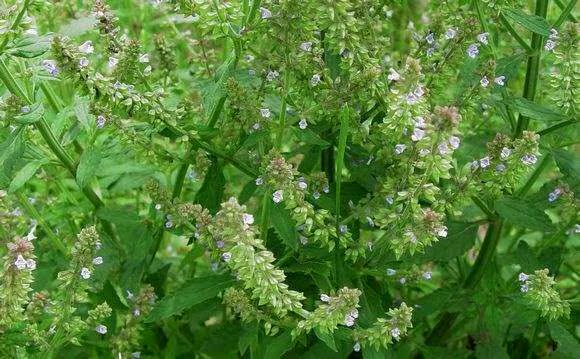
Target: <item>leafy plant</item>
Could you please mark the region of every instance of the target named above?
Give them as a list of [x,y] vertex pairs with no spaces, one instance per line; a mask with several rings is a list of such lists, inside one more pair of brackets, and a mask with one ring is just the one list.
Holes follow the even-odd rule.
[[579,203],[578,132],[578,29],[575,0],[380,1],[376,0],[79,1],[7,0],[0,6],[0,256],[0,354],[6,358],[65,357],[327,358],[572,357],[578,356]]

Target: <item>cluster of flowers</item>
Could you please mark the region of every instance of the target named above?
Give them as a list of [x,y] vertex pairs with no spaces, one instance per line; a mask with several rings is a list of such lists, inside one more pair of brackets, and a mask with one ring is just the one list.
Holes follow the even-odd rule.
[[524,295],[526,302],[541,312],[542,317],[546,317],[550,320],[555,320],[561,317],[569,317],[570,313],[570,304],[566,301],[561,299],[559,293],[553,288],[556,283],[553,277],[549,276],[549,269],[536,270],[533,274],[520,273],[518,277],[520,283],[520,290]]
[[408,306],[403,301],[398,308],[391,308],[387,313],[390,319],[378,318],[371,328],[363,329],[355,329],[353,335],[355,342],[353,349],[358,352],[362,347],[370,346],[378,350],[381,346],[386,347],[407,334],[408,329],[412,327],[412,316],[413,308]]
[[395,279],[399,284],[404,285],[411,283],[422,281],[428,281],[432,279],[432,271],[427,269],[426,270],[422,270],[414,266],[409,269],[404,269],[396,270],[392,268],[388,268],[386,271],[386,275]]

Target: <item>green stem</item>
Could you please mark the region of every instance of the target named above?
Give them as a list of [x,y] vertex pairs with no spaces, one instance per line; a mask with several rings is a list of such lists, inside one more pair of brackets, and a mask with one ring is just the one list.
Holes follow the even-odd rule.
[[28,200],[25,196],[18,192],[17,196],[21,204],[25,209],[30,217],[34,218],[39,225],[44,231],[52,243],[54,247],[60,251],[63,255],[67,254],[67,250],[65,246],[48,225],[41,215],[36,209]]
[[526,358],[527,359],[528,359],[532,358],[534,346],[539,330],[541,323],[541,319],[537,319],[530,339],[530,343],[528,347]]
[[[523,94],[523,98],[533,101],[535,97],[539,75],[540,61],[541,52],[543,45],[543,36],[533,32],[532,37],[531,45],[533,56],[528,57],[525,81]],[[520,114],[518,120],[514,134],[515,138],[520,137],[523,131],[528,128],[529,122],[529,118]],[[545,19],[546,17],[548,5],[548,0],[536,0],[535,15]]]
[[[559,8],[563,10],[564,14],[566,12],[567,8],[567,7],[565,7],[561,0],[555,0],[555,2]],[[566,15],[571,22],[576,22],[576,20],[575,18],[571,13],[572,8],[567,13],[567,15]],[[574,0],[567,6],[570,7],[570,6],[574,7],[576,0]]]
[[578,119],[572,119],[570,120],[564,121],[552,126],[538,132],[537,134],[541,136],[542,136],[562,128],[578,123]]
[[265,244],[268,236],[269,226],[270,203],[271,198],[270,197],[270,192],[266,191],[263,196],[262,200],[261,221],[260,225],[262,242]]
[[472,196],[471,198],[472,200],[490,219],[496,217],[496,215],[491,211],[487,205],[483,200],[476,196]]
[[335,195],[335,199],[336,215],[337,223],[336,224],[338,229],[340,223],[341,209],[341,182],[342,172],[344,165],[344,159],[346,147],[346,143],[348,134],[349,126],[349,108],[347,104],[341,112],[340,117],[340,127],[338,147],[336,162],[335,185],[336,192]]

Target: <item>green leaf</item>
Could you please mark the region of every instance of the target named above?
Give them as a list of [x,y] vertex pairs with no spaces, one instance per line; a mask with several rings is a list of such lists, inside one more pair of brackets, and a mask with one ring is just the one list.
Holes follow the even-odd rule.
[[506,9],[502,12],[507,18],[516,22],[525,28],[535,33],[539,34],[543,36],[549,36],[551,27],[545,19],[536,15],[528,14],[521,10],[517,9]]
[[99,149],[92,147],[85,149],[85,150],[80,157],[79,162],[77,169],[76,180],[80,188],[84,188],[87,184],[89,180],[93,177],[98,169],[101,159],[101,153]]
[[524,98],[512,98],[507,101],[507,105],[511,106],[516,110],[522,115],[536,120],[545,122],[560,121],[567,120],[568,116],[562,114]]
[[553,230],[553,226],[549,217],[541,210],[535,207],[530,203],[524,200],[511,197],[506,197],[495,202],[495,208],[502,218],[503,218],[515,225],[534,230],[545,232],[549,232]]
[[315,333],[318,338],[324,342],[327,346],[333,350],[333,351],[338,352],[338,349],[335,342],[333,334],[329,332],[324,332],[320,330],[317,328],[314,329]]
[[198,304],[215,297],[223,290],[233,285],[235,281],[229,273],[224,275],[203,277],[204,278],[194,278],[185,284],[175,292],[162,299],[153,309],[146,319],[147,322],[152,322],[170,317],[174,315],[178,314],[194,305]]
[[294,250],[298,249],[298,234],[295,223],[290,214],[288,210],[279,205],[274,204],[272,201],[268,201],[270,208],[270,221],[273,226],[275,231],[278,235],[285,245]]
[[220,67],[217,69],[215,83],[210,85],[209,89],[204,96],[204,107],[210,126],[214,124],[221,113],[226,99],[226,94],[225,85],[235,66],[236,61],[235,54],[232,52]]
[[277,359],[282,358],[282,355],[288,351],[293,347],[292,338],[290,331],[285,331],[279,335],[266,341],[263,343],[266,347],[264,355],[264,359]]
[[425,256],[427,260],[442,261],[447,261],[465,253],[474,245],[477,234],[478,225],[473,223],[457,222],[449,222],[447,225],[449,234],[446,238],[442,238],[432,246],[427,248],[426,251]]
[[556,353],[562,354],[565,358],[577,358],[580,351],[580,344],[576,338],[567,330],[563,324],[557,321],[550,321],[549,324],[550,332],[552,337],[558,344]]
[[552,151],[552,153],[557,165],[560,171],[563,175],[563,180],[567,182],[573,189],[575,189],[580,186],[580,162],[577,157],[577,156],[570,152],[562,149],[556,149]]
[[215,159],[214,159],[206,175],[203,183],[196,195],[195,201],[207,209],[212,213],[216,213],[221,203],[225,187],[225,178],[223,174],[223,167],[221,163]]
[[307,128],[303,130],[295,127],[292,128],[294,134],[299,141],[311,145],[319,146],[323,148],[326,148],[330,146],[330,143],[321,138],[318,134],[311,129]]
[[14,121],[17,123],[26,125],[27,124],[31,124],[36,122],[41,119],[44,114],[44,107],[39,103],[28,107],[28,112],[14,117]]
[[30,162],[23,167],[18,171],[13,179],[10,184],[9,189],[10,192],[15,192],[27,183],[38,170],[42,165],[46,163],[44,160],[38,160]]
[[32,58],[37,57],[43,54],[49,50],[51,46],[52,38],[48,36],[26,35],[19,38],[9,50],[6,51],[13,56],[25,58]]

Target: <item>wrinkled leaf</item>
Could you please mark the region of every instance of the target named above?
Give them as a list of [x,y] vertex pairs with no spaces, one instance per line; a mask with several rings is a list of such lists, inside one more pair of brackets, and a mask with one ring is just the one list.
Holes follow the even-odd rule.
[[506,9],[502,12],[507,18],[516,22],[525,28],[535,33],[539,34],[543,36],[549,36],[551,27],[544,18],[534,15],[528,14],[521,10],[517,9]]
[[552,231],[553,229],[552,223],[549,217],[541,210],[536,208],[531,204],[524,200],[511,197],[507,197],[496,201],[495,208],[500,215],[508,221],[515,225],[534,230],[546,232]]

